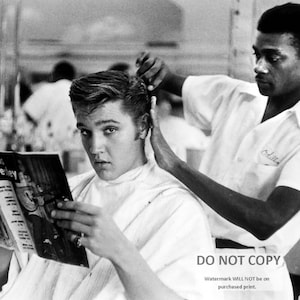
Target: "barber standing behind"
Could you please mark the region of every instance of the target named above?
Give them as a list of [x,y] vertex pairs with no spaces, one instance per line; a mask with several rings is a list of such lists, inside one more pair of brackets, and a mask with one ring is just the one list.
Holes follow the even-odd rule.
[[[158,124],[155,110],[152,109],[153,126],[151,140],[159,166],[172,174],[199,196],[205,205],[213,235],[216,239],[216,246],[219,251],[241,253],[268,253],[285,255],[299,239],[300,207],[300,139],[300,61],[300,5],[290,3],[281,6],[277,6],[265,12],[261,17],[258,23],[256,40],[253,46],[256,63],[254,68],[257,85],[223,76],[197,76],[183,77],[172,73],[162,60],[144,53],[136,60],[139,67],[137,73],[149,83],[149,90],[159,87],[183,97],[185,118],[193,125],[212,132],[211,142],[204,155],[198,172],[190,168],[173,153],[161,134]],[[281,272],[277,282],[273,282],[273,290],[241,292],[228,292],[228,299],[264,299],[293,299],[291,284],[286,266],[282,266],[273,272]]]

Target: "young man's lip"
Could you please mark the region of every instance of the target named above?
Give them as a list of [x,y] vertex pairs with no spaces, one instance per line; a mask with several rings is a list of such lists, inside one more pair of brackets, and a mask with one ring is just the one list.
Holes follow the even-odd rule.
[[94,160],[95,163],[106,164],[110,163],[108,161],[98,160]]

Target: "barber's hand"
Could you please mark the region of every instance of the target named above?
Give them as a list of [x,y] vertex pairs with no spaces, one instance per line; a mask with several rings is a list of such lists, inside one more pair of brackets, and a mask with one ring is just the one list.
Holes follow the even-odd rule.
[[136,66],[138,67],[137,74],[139,76],[143,79],[148,86],[148,89],[151,91],[155,89],[159,86],[163,86],[164,82],[167,78],[170,73],[171,73],[168,67],[161,58],[157,57],[153,57],[147,52],[142,52],[136,61]]
[[151,135],[150,139],[157,163],[161,168],[167,171],[172,173],[172,170],[176,163],[180,160],[174,153],[164,138],[161,132],[159,125],[158,117],[156,109],[156,97],[152,95],[151,102],[151,108],[150,113],[152,122]]
[[129,243],[128,241],[109,215],[102,208],[88,204],[72,201],[67,201],[58,203],[58,209],[52,211],[51,215],[56,221],[57,225],[72,232],[73,238],[74,240],[74,234],[81,235],[80,240],[80,244],[85,247],[86,247],[96,255],[107,258],[113,261],[122,251],[123,246]]

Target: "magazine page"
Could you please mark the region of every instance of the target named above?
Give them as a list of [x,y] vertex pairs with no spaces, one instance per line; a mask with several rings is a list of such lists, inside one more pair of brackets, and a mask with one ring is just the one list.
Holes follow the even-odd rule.
[[85,251],[83,247],[79,248],[67,239],[67,232],[55,225],[50,217],[50,213],[56,206],[58,202],[63,201],[72,200],[72,196],[70,192],[66,177],[57,154],[39,153],[25,153],[21,154],[17,154],[18,172],[18,179],[16,182],[16,192],[24,213],[28,225],[32,233],[38,255],[45,258],[55,260],[66,263],[87,266],[87,260]]
[[44,152],[42,153],[30,153],[16,154],[18,169],[17,179],[15,183],[16,192],[29,228],[33,238],[38,255],[44,258],[77,265],[88,266],[85,249],[82,247],[79,248],[67,239],[67,232],[55,225],[50,216],[51,211],[55,208],[58,202],[72,200],[72,196],[70,192],[66,177],[57,154],[49,154]]
[[17,168],[13,153],[1,153],[0,160],[0,245],[9,249],[15,248],[20,251],[35,252],[35,247],[29,230],[23,215],[22,210],[18,202],[14,188],[14,183],[17,178]]

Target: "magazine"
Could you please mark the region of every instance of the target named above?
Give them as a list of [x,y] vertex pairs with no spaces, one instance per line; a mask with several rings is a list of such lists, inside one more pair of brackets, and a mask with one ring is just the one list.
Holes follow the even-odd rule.
[[64,170],[61,164],[58,154],[42,152],[38,153],[30,152],[21,153],[13,152],[0,152],[0,246],[24,252],[34,253],[44,258],[70,264],[88,267],[88,263],[85,248],[76,246],[73,242],[69,241],[67,237],[69,233],[56,225],[50,215],[51,211],[55,208],[58,202],[63,201],[72,201],[72,197]]

